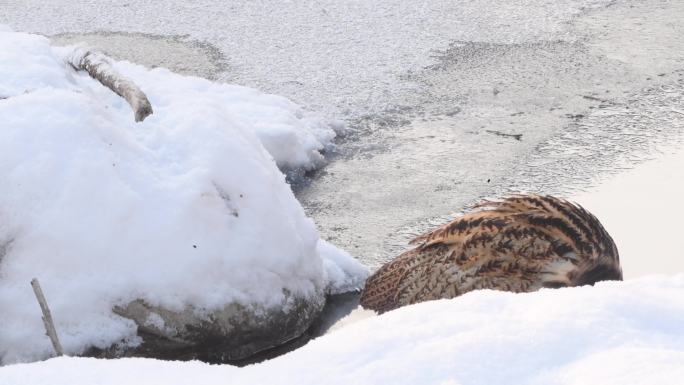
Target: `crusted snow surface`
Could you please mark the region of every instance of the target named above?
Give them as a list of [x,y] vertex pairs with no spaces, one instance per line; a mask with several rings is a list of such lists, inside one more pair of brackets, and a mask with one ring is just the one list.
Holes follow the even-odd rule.
[[168,362],[144,359],[101,360],[77,358],[58,358],[38,363],[0,367],[0,383],[10,385],[157,384],[219,384],[228,381],[232,384],[432,384],[488,385],[490,384],[585,385],[680,384],[684,371],[684,275],[642,278],[623,282],[602,282],[593,287],[542,290],[535,293],[520,294],[492,291],[476,291],[454,299],[428,302],[406,307],[355,323],[330,333],[287,355],[259,364],[243,368],[202,364],[198,362]]
[[142,123],[135,123],[127,102],[83,73],[76,73],[61,60],[65,49],[53,49],[46,38],[0,30],[0,205],[0,364],[40,359],[51,355],[51,346],[44,333],[40,312],[29,283],[34,276],[40,280],[66,351],[73,355],[92,345],[103,347],[122,340],[135,344],[136,325],[111,313],[112,306],[140,298],[151,304],[177,310],[187,306],[207,311],[235,301],[253,307],[281,306],[286,292],[302,297],[322,295],[362,281],[367,272],[347,255],[321,243],[313,222],[307,218],[273,159],[282,165],[314,166],[320,145],[334,135],[322,121],[308,117],[290,100],[251,89],[176,75],[164,69],[151,70],[128,63],[114,63],[115,70],[137,83],[150,99],[155,112]]

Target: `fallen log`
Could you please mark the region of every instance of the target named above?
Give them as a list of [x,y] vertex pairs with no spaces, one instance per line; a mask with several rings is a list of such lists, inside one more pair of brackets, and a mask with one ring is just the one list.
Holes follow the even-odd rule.
[[85,71],[93,78],[126,100],[133,110],[135,122],[140,122],[153,113],[152,107],[147,97],[144,93],[137,85],[114,70],[108,57],[101,53],[81,48],[77,48],[67,55],[66,60],[75,70]]

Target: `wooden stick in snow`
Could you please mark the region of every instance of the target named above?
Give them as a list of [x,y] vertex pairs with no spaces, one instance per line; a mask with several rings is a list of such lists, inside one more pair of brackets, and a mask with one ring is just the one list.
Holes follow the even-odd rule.
[[56,332],[52,318],[51,314],[39,283],[35,277],[31,282],[33,289],[42,311],[44,317],[42,317],[47,334],[51,340],[53,346],[58,356],[62,356],[64,353]]
[[98,52],[78,48],[66,57],[67,62],[75,69],[85,71],[93,78],[126,100],[133,110],[136,123],[142,121],[148,116],[153,113],[152,107],[148,99],[139,87],[130,80],[122,76],[114,70],[108,57]]

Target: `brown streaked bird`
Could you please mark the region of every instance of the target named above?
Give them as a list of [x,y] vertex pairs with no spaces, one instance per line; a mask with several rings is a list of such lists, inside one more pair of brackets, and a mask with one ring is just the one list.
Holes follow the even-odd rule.
[[473,207],[473,211],[413,240],[417,247],[400,255],[383,266],[368,279],[360,301],[362,307],[382,313],[402,306],[435,299],[452,298],[476,289],[490,289],[517,292],[530,292],[546,287],[553,288],[588,285],[604,280],[623,280],[618,251],[612,239],[597,218],[580,206],[563,199],[550,196],[528,195],[515,195],[498,201],[485,201]]

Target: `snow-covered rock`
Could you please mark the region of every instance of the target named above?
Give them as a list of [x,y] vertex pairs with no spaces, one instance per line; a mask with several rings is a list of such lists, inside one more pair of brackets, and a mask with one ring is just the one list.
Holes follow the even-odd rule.
[[157,306],[151,306],[140,300],[132,302],[123,307],[114,307],[114,313],[134,321],[138,328],[138,335],[144,340],[141,345],[122,351],[116,347],[105,349],[91,349],[86,355],[110,358],[124,355],[152,357],[167,359],[200,359],[212,362],[232,362],[248,358],[262,351],[282,345],[304,334],[321,313],[325,302],[324,296],[297,297],[287,294],[282,307],[265,311],[254,306],[248,306],[233,302],[218,309],[198,311],[192,307],[187,307],[180,311],[173,311]]
[[[41,359],[52,355],[51,345],[44,333],[40,312],[28,282],[37,276],[47,297],[65,351],[78,355],[90,348],[106,349],[115,343],[121,350],[141,346],[137,328],[144,325],[186,342],[184,331],[230,310],[235,312],[215,323],[222,331],[237,329],[235,319],[270,320],[257,326],[296,324],[271,339],[276,342],[296,335],[319,311],[326,292],[336,292],[361,283],[367,272],[345,254],[321,258],[320,241],[312,221],[305,216],[278,167],[313,167],[320,161],[320,151],[335,135],[322,120],[309,117],[287,99],[247,88],[176,75],[164,69],[151,70],[126,62],[114,62],[115,69],[141,87],[153,104],[154,114],[141,123],[134,123],[129,105],[98,82],[64,64],[65,48],[52,48],[46,38],[0,29],[0,364]],[[150,311],[143,319],[125,310],[137,303]],[[170,313],[190,318],[192,322],[180,325]]]
[[475,291],[453,299],[427,302],[402,308],[348,325],[315,340],[291,353],[263,363],[242,368],[193,362],[183,363],[143,359],[101,360],[77,358],[57,358],[45,362],[0,367],[0,383],[8,385],[164,384],[258,384],[393,384],[480,385],[503,384],[530,385],[679,385],[684,374],[684,275],[668,277],[658,276],[620,282],[601,282],[593,286],[558,289],[544,289],[538,292],[520,294],[492,291]]

